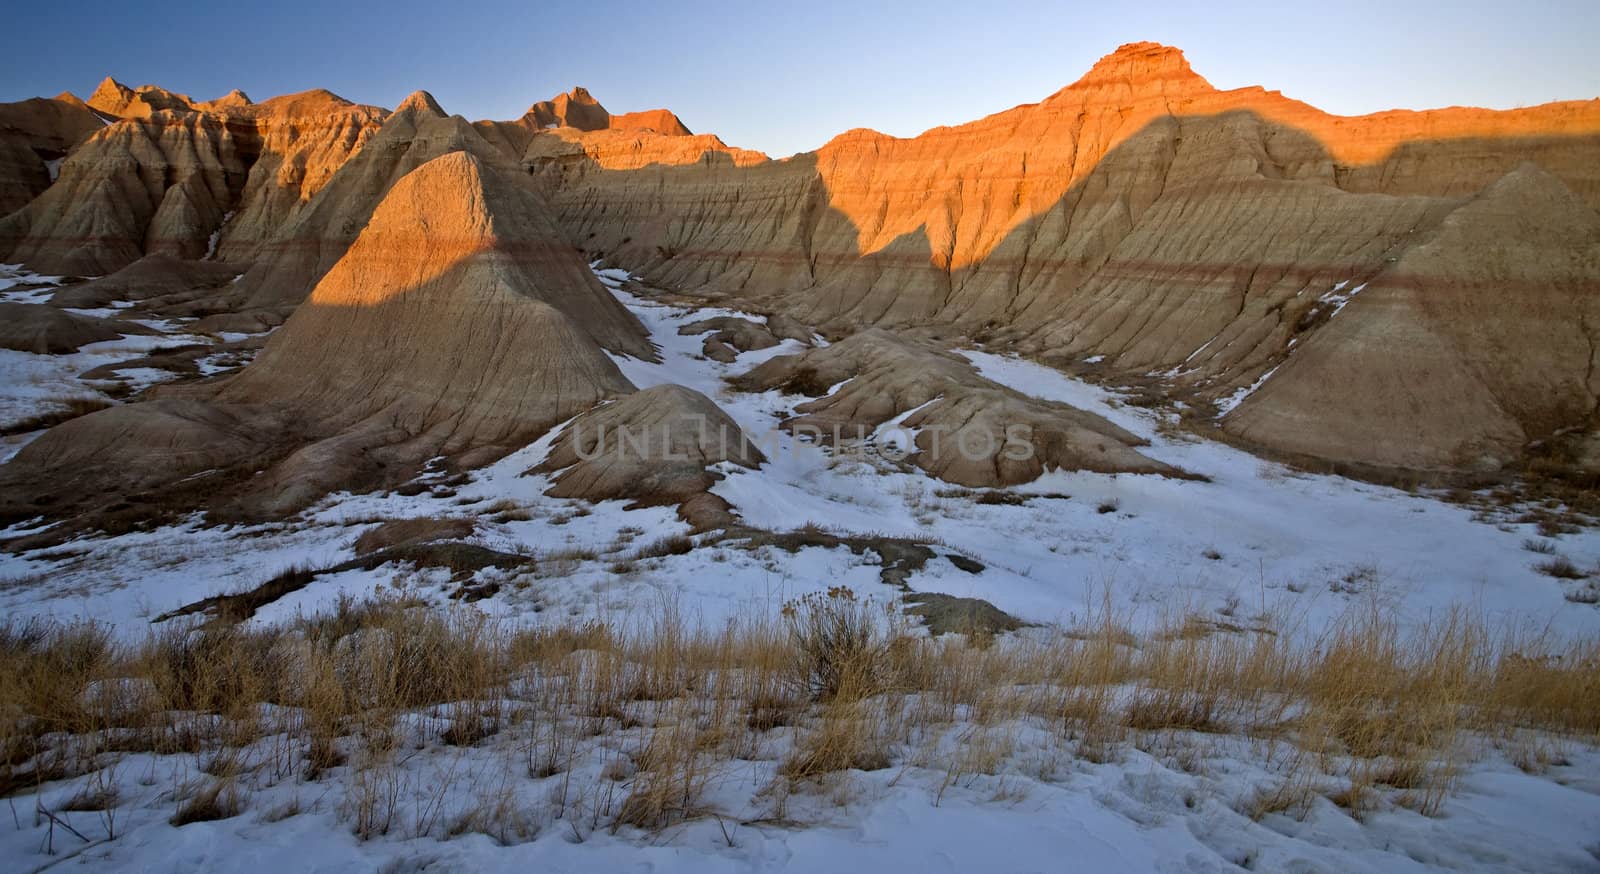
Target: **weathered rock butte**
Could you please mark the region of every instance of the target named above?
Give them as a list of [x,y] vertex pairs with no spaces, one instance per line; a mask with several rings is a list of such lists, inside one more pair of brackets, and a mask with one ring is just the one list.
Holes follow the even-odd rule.
[[[850,384],[802,405],[791,425],[873,429],[893,419],[991,439],[1021,425],[1046,435],[1033,459],[961,458],[922,445],[913,462],[939,478],[977,486],[1023,482],[1054,466],[1181,475],[1141,454],[1132,436],[1095,417],[999,388],[945,350],[968,341],[1070,367],[1094,357],[1098,374],[1183,403],[1188,417],[1258,449],[1370,471],[1491,472],[1513,469],[1535,445],[1599,446],[1595,327],[1600,318],[1600,98],[1505,111],[1458,108],[1340,118],[1263,88],[1215,89],[1173,47],[1135,42],[1107,55],[1079,80],[1038,102],[908,138],[849,130],[815,151],[777,161],[690,130],[668,110],[613,114],[582,88],[534,104],[518,120],[468,122],[419,90],[391,112],[315,90],[256,103],[239,91],[209,101],[106,79],[85,103],[70,96],[0,105],[0,258],[47,273],[104,277],[65,285],[56,307],[136,301],[147,314],[203,317],[196,330],[280,330],[236,377],[158,389],[150,399],[85,416],[42,435],[0,470],[5,513],[83,503],[70,495],[161,488],[185,477],[256,464],[236,500],[273,513],[302,504],[339,482],[388,484],[438,453],[470,465],[521,445],[564,420],[651,421],[716,405],[685,389],[635,392],[606,353],[652,358],[649,337],[585,267],[592,258],[633,271],[649,286],[766,315],[766,324],[730,318],[705,323],[705,355],[723,360],[818,330],[837,343],[768,362],[739,381],[754,388]],[[679,448],[702,462],[671,471],[593,465],[560,440],[557,489],[599,498],[655,490],[675,500],[703,500],[707,463],[729,460],[689,440]],[[90,329],[32,310],[17,310],[50,331],[14,326],[18,345]],[[150,471],[152,447],[167,447],[175,461]],[[1583,450],[1574,463],[1600,469],[1600,453]]]

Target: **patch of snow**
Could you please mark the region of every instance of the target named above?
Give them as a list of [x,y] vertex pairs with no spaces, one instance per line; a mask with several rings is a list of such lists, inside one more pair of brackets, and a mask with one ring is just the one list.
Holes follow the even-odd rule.
[[208,261],[214,258],[223,231],[229,222],[235,215],[235,211],[229,211],[224,214],[219,225],[210,235],[208,241],[208,247],[206,252],[202,259]]
[[1366,287],[1366,283],[1361,283],[1347,292],[1342,291],[1349,283],[1348,279],[1335,285],[1330,291],[1318,297],[1319,302],[1333,304],[1333,309],[1330,318],[1337,315],[1348,303]]
[[1266,371],[1250,385],[1236,390],[1232,395],[1219,401],[1217,407],[1217,418],[1222,418],[1229,414],[1251,395],[1261,388],[1271,376],[1275,374],[1279,366],[1274,366]]

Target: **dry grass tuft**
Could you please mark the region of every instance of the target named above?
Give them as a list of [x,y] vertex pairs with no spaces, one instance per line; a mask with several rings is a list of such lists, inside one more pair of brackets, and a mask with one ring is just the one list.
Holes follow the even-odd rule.
[[[1479,617],[1457,611],[1409,628],[1370,603],[1314,637],[1186,622],[1158,634],[1138,636],[1107,606],[1074,629],[1031,628],[1011,635],[926,637],[906,629],[896,604],[875,604],[840,586],[790,602],[781,612],[705,628],[668,603],[634,624],[590,620],[509,627],[470,607],[432,608],[400,597],[340,602],[331,610],[279,627],[165,625],[142,640],[118,641],[96,624],[35,622],[0,624],[0,792],[13,795],[54,781],[83,779],[68,807],[103,812],[109,834],[118,804],[116,758],[136,751],[171,756],[199,778],[173,817],[174,824],[238,815],[255,786],[285,779],[330,783],[356,836],[483,833],[503,842],[526,839],[557,822],[576,839],[599,828],[657,830],[713,813],[706,800],[735,762],[765,762],[774,802],[819,788],[847,801],[858,770],[926,768],[944,788],[1016,770],[1024,750],[1044,773],[1057,758],[1115,762],[1134,745],[1198,773],[1213,742],[1256,744],[1272,777],[1234,803],[1251,816],[1297,815],[1323,795],[1359,816],[1385,805],[1407,805],[1429,815],[1440,812],[1478,739],[1488,739],[1526,770],[1550,768],[1568,745],[1600,739],[1600,641],[1565,643],[1544,636],[1496,632]],[[492,788],[451,765],[476,748],[503,751],[510,763]],[[416,772],[417,750],[446,763],[435,773]],[[516,780],[539,787],[536,808],[515,791]]]

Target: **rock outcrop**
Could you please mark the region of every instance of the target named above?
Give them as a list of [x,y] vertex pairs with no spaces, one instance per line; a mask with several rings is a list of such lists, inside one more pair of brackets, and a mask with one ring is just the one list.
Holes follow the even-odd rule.
[[548,495],[593,500],[628,498],[636,505],[680,504],[706,492],[721,476],[706,468],[725,461],[750,469],[759,466],[766,459],[732,419],[705,395],[682,386],[668,384],[642,390],[578,416],[557,437],[539,471],[557,473]]
[[[431,95],[421,91],[413,93],[345,158],[334,165],[323,184],[288,216],[276,222],[279,228],[250,252],[255,262],[234,290],[239,308],[276,310],[285,313],[301,302],[320,278],[342,257],[366,225],[377,206],[399,180],[418,167],[439,156],[458,151],[470,152],[482,161],[510,170],[515,167],[494,149],[463,118],[448,116]],[[236,250],[225,246],[223,252],[231,257]]]
[[90,108],[72,94],[64,93],[54,98],[37,98],[11,103],[0,103],[0,216],[15,212],[41,193],[54,181],[57,163],[76,145],[103,125]]
[[148,118],[162,111],[191,111],[195,104],[189,97],[152,85],[131,88],[108,76],[97,87],[86,102],[89,107],[106,116],[121,118]]
[[[599,284],[548,217],[541,195],[471,154],[457,150],[428,162],[396,182],[356,241],[252,363],[227,381],[163,390],[156,399],[88,415],[38,438],[0,469],[0,512],[7,516],[98,501],[138,488],[197,488],[193,476],[209,477],[204,500],[248,516],[288,513],[334,488],[392,484],[410,477],[424,460],[444,455],[482,462],[524,445],[553,426],[605,399],[633,389],[601,347],[651,355],[643,329]],[[170,445],[174,455],[155,465],[138,453]],[[85,455],[80,446],[96,447],[99,455]]]
[[158,332],[139,324],[68,313],[47,305],[20,303],[0,302],[0,348],[40,354],[60,354],[73,352],[90,343],[119,339],[127,334],[153,334]]
[[1180,471],[1137,452],[1143,440],[1098,416],[1063,404],[1037,400],[983,378],[968,362],[928,344],[872,328],[826,347],[770,360],[734,381],[743,390],[779,390],[820,397],[799,405],[781,427],[826,442],[873,439],[886,424],[915,437],[909,461],[937,478],[966,486],[993,487],[1028,482],[1053,469],[1183,475]]
[[65,160],[55,183],[23,208],[0,221],[0,253],[47,273],[101,275],[113,272],[150,253],[194,260],[214,256],[226,237],[229,255],[250,255],[300,203],[311,196],[348,157],[358,151],[383,115],[379,109],[353,105],[325,92],[307,92],[256,105],[229,100],[195,106],[185,97],[156,89],[139,89],[121,103],[113,97],[122,93],[108,79],[91,103],[96,110],[123,118],[96,131]]
[[[1326,459],[1384,466],[1454,468],[1462,457],[1507,461],[1525,441],[1592,426],[1588,317],[1570,321],[1552,355],[1536,355],[1548,378],[1506,381],[1490,374],[1524,372],[1528,341],[1546,325],[1546,288],[1579,300],[1600,291],[1586,229],[1600,201],[1600,99],[1500,112],[1464,108],[1339,118],[1260,87],[1220,91],[1194,72],[1177,49],[1144,43],[1123,46],[1075,83],[1042,101],[905,140],[863,130],[840,135],[813,154],[746,164],[714,152],[688,162],[660,137],[624,157],[606,155],[601,134],[577,132],[535,139],[525,158],[549,189],[563,222],[586,249],[665,288],[733,298],[844,334],[865,326],[946,325],[1034,357],[1065,362],[1103,355],[1102,372],[1136,378],[1162,373],[1173,396],[1222,408],[1266,378],[1265,387],[1222,424],[1260,446]],[[1474,213],[1471,205],[1529,161],[1545,176],[1541,197],[1501,201],[1502,228],[1516,235],[1543,224],[1547,207],[1572,229],[1543,245],[1538,278],[1519,285],[1483,251],[1421,288],[1417,303],[1392,309],[1391,337],[1433,337],[1472,367],[1390,367],[1377,408],[1303,400],[1271,426],[1272,382],[1320,361],[1322,385],[1341,379],[1350,366],[1333,344],[1390,295],[1374,282]],[[1424,451],[1392,451],[1394,417],[1410,397],[1434,397],[1406,439],[1423,441]],[[1532,404],[1508,398],[1511,385],[1554,390],[1559,399]],[[1498,328],[1464,327],[1454,297],[1476,301],[1470,317]],[[1368,289],[1331,321],[1341,287]],[[1500,292],[1457,295],[1463,284]]]
[[[610,142],[609,152],[658,148],[663,141],[680,154],[692,150],[697,157],[712,144],[723,150],[727,148],[715,136],[695,137],[675,114],[665,108],[612,115],[585,89],[580,87],[552,99],[533,104],[523,116],[513,121],[481,121],[473,124],[481,135],[513,160],[527,160],[567,154],[579,155],[584,153],[583,143]],[[641,142],[656,144],[645,147]]]

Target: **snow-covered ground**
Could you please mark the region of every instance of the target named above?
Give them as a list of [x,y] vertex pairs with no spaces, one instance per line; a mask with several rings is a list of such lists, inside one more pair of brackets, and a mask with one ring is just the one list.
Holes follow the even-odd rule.
[[[216,342],[214,337],[187,333],[183,320],[157,319],[130,319],[133,323],[162,332],[156,335],[129,334],[117,339],[88,344],[71,354],[45,355],[0,348],[0,428],[8,428],[35,416],[61,411],[73,400],[107,401],[177,377],[173,372],[154,368],[128,368],[117,371],[115,379],[83,380],[81,375],[99,367],[140,358],[159,348]],[[0,302],[43,304],[50,300],[61,277],[36,275],[16,265],[0,265]],[[39,432],[0,437],[0,464],[9,459]],[[111,319],[133,304],[120,302],[107,307],[91,309],[65,308],[65,312]],[[203,360],[200,369],[206,375],[233,368],[210,366]],[[239,339],[248,335],[233,335],[222,340]]]
[[[790,794],[780,817],[760,790],[772,782],[780,749],[763,750],[755,760],[733,760],[711,772],[702,804],[710,813],[653,835],[628,826],[614,832],[590,813],[609,801],[613,808],[627,791],[603,775],[605,761],[625,760],[628,737],[609,738],[576,758],[571,775],[528,778],[526,750],[506,743],[474,748],[428,746],[406,757],[395,775],[391,835],[362,842],[339,813],[353,802],[341,786],[257,770],[241,814],[222,820],[169,825],[184,785],[208,782],[188,757],[128,756],[118,765],[119,807],[112,841],[98,812],[56,813],[85,840],[58,826],[51,836],[31,808],[18,809],[17,825],[0,824],[0,857],[11,871],[82,870],[166,872],[537,871],[643,871],[670,874],[788,870],[800,872],[1198,872],[1251,871],[1350,874],[1357,872],[1580,872],[1600,866],[1600,786],[1594,779],[1600,758],[1588,751],[1550,775],[1531,776],[1493,759],[1473,770],[1443,816],[1429,817],[1401,808],[1372,813],[1362,823],[1323,798],[1302,819],[1274,814],[1255,822],[1236,809],[1237,799],[1264,776],[1245,751],[1218,755],[1196,774],[1136,749],[1115,765],[1049,757],[1049,746],[1021,731],[1014,765],[998,774],[964,777],[947,785],[945,772],[918,768],[849,772],[829,794]],[[468,810],[505,809],[505,834],[472,831],[444,838]],[[82,786],[76,781],[48,787],[38,801],[58,812]]]
[[[804,346],[793,339],[724,364],[700,356],[702,337],[677,334],[683,323],[736,312],[664,305],[623,291],[621,270],[596,273],[644,323],[661,349],[660,362],[616,359],[636,386],[679,383],[708,394],[762,445],[770,460],[757,471],[725,466],[715,490],[751,525],[785,531],[811,522],[838,533],[932,537],[938,551],[976,559],[985,569],[971,574],[940,558],[910,577],[911,589],[983,598],[1027,621],[1071,626],[1108,604],[1132,626],[1153,627],[1192,613],[1315,631],[1356,603],[1379,598],[1402,619],[1423,620],[1459,605],[1479,610],[1492,621],[1583,637],[1600,633],[1600,609],[1564,599],[1571,585],[1535,572],[1534,526],[1476,522],[1467,508],[1399,490],[1291,470],[1218,443],[1171,434],[1156,411],[1120,404],[1116,394],[1033,363],[980,350],[963,352],[983,375],[1020,391],[1093,411],[1149,440],[1148,454],[1210,480],[1056,472],[1015,491],[1033,496],[1023,505],[990,504],[876,454],[835,452],[771,430],[803,398],[731,391],[724,379]],[[810,827],[761,823],[773,762],[731,762],[716,778],[710,805],[724,813],[655,835],[549,826],[526,842],[503,848],[484,836],[356,841],[324,785],[291,780],[255,794],[242,817],[170,827],[173,760],[128,759],[121,837],[85,848],[56,835],[82,861],[138,870],[606,870],[748,870],[788,865],[798,870],[1094,870],[1220,871],[1595,870],[1600,857],[1600,754],[1578,747],[1546,775],[1527,775],[1489,751],[1474,765],[1440,817],[1387,809],[1360,823],[1324,800],[1303,821],[1276,815],[1254,823],[1232,802],[1264,773],[1246,746],[1222,751],[1197,775],[1135,750],[1119,763],[1033,767],[1024,737],[1011,767],[940,791],[943,775],[911,769],[852,775],[854,801],[789,812]],[[499,572],[501,592],[477,606],[519,622],[616,615],[671,600],[705,623],[775,609],[787,600],[838,584],[887,599],[875,559],[842,549],[750,550],[725,545],[633,561],[640,546],[688,530],[672,510],[546,498],[549,477],[528,473],[547,453],[550,435],[455,484],[416,494],[333,495],[290,523],[223,529],[199,524],[76,542],[40,554],[0,556],[0,610],[9,616],[93,617],[137,636],[155,615],[209,595],[249,588],[292,566],[328,566],[350,558],[355,538],[384,518],[463,516],[478,520],[476,543],[542,557],[535,571]],[[256,614],[264,624],[332,605],[339,596],[399,585],[444,604],[450,587],[442,575],[389,566],[327,575]],[[446,768],[466,776],[457,804],[508,786],[515,798],[547,799],[546,782],[508,779],[507,750],[432,748],[410,765],[419,794]],[[52,861],[39,853],[42,829],[25,811],[12,831],[0,825],[0,855],[26,870]],[[1549,541],[1583,568],[1600,565],[1600,534],[1587,531]],[[1,361],[8,394],[30,371]],[[93,813],[72,820],[92,831]],[[294,800],[301,814],[277,817]],[[74,790],[47,786],[46,799]]]
[[[1480,611],[1493,621],[1542,627],[1572,635],[1600,632],[1600,608],[1565,600],[1571,585],[1534,570],[1547,556],[1525,550],[1524,541],[1545,540],[1584,569],[1600,564],[1600,532],[1540,538],[1532,525],[1473,522],[1471,509],[1401,490],[1296,471],[1227,446],[1159,430],[1161,412],[1119,404],[1116,394],[1034,363],[975,350],[964,353],[984,376],[1027,393],[1090,410],[1151,441],[1150,456],[1210,478],[1207,482],[1148,476],[1054,472],[1015,491],[1034,496],[1023,505],[990,504],[874,453],[829,450],[773,429],[803,398],[731,391],[723,380],[770,358],[804,348],[793,339],[722,364],[700,356],[701,336],[679,336],[679,325],[736,312],[661,305],[620,290],[618,271],[599,274],[651,331],[662,361],[616,358],[624,373],[639,387],[678,382],[711,396],[765,449],[770,461],[754,472],[727,464],[715,488],[751,526],[787,531],[810,522],[839,533],[926,537],[987,567],[976,575],[936,560],[910,579],[912,589],[983,598],[1028,621],[1071,625],[1108,602],[1133,625],[1173,622],[1188,613],[1223,614],[1236,622],[1270,614],[1278,625],[1318,628],[1359,600],[1382,597],[1403,617],[1421,620],[1458,604]],[[252,586],[295,564],[328,564],[349,556],[354,539],[380,519],[438,516],[477,517],[480,543],[507,551],[597,550],[601,558],[567,563],[559,585],[540,582],[539,609],[558,606],[569,614],[608,610],[647,593],[678,595],[710,621],[844,581],[872,588],[877,562],[845,551],[708,550],[651,560],[648,572],[617,576],[609,565],[654,539],[688,531],[669,508],[623,511],[623,501],[596,504],[544,497],[549,478],[526,472],[543,460],[549,437],[480,470],[445,495],[335,494],[293,523],[221,530],[199,525],[87,541],[41,555],[0,557],[0,606],[13,614],[85,615],[128,626],[201,597]],[[342,587],[321,580],[294,598],[295,609],[333,603]],[[482,507],[507,500],[531,518],[495,523]],[[394,574],[387,569],[344,575],[340,585],[371,588]],[[507,594],[492,607],[517,612],[517,597]]]

